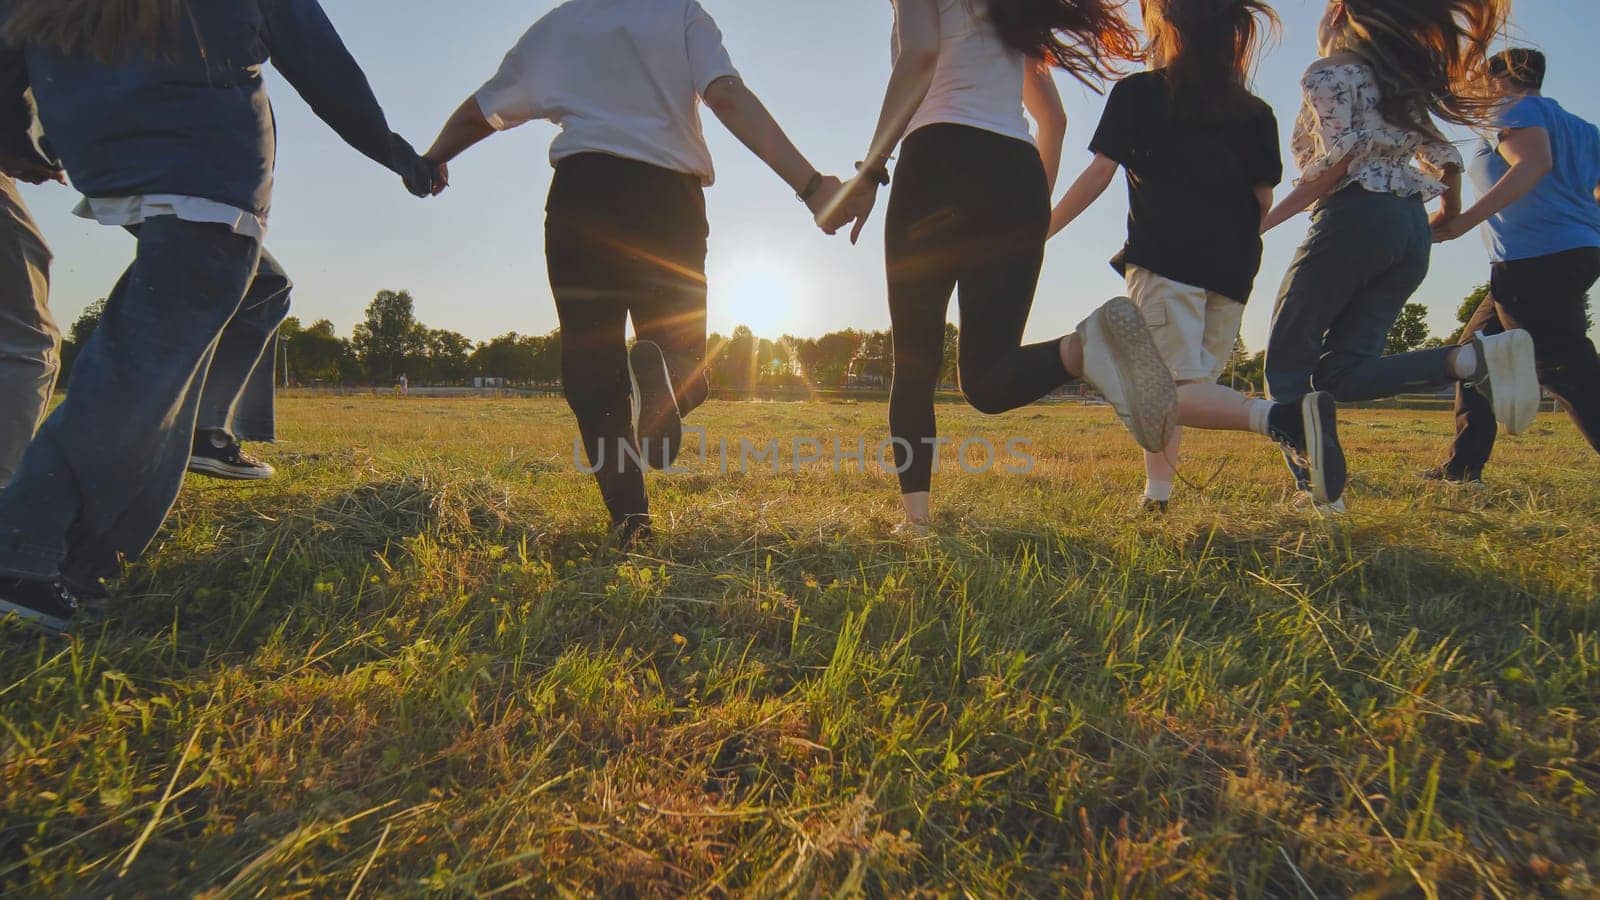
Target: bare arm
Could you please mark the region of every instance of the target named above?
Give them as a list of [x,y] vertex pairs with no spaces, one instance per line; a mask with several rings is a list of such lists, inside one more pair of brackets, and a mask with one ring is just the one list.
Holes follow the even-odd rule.
[[[1548,132],[1543,128],[1524,128],[1506,132],[1501,136],[1498,151],[1511,166],[1504,176],[1467,211],[1440,224],[1436,231],[1441,240],[1450,240],[1468,233],[1525,196],[1537,187],[1553,169],[1553,156]],[[1456,189],[1459,198],[1459,174]]]
[[900,0],[897,7],[897,32],[900,54],[893,68],[873,139],[865,159],[868,166],[885,165],[901,140],[930,89],[939,59],[941,35],[938,0]]
[[891,74],[875,132],[863,165],[863,174],[858,174],[819,220],[824,229],[831,231],[853,218],[857,222],[851,234],[852,243],[856,242],[871,213],[879,185],[875,176],[884,169],[930,89],[938,65],[941,35],[938,0],[899,0],[896,9],[896,35],[900,52]]
[[1068,121],[1060,95],[1049,66],[1041,60],[1033,60],[1024,86],[1023,100],[1025,107],[1038,126],[1037,145],[1046,172],[1047,182],[1053,195],[1060,171],[1062,152]]
[[1273,206],[1274,192],[1274,187],[1269,185],[1260,185],[1255,188],[1255,194],[1261,213],[1263,220],[1269,214]]
[[1261,229],[1263,235],[1328,196],[1348,174],[1352,164],[1352,156],[1347,156],[1342,160],[1329,168],[1317,178],[1300,184],[1264,218]]
[[1109,186],[1120,167],[1116,162],[1102,154],[1097,154],[1069,189],[1052,213],[1049,236],[1053,237],[1068,226],[1099,199]]
[[496,132],[483,114],[479,103],[475,96],[466,99],[448,119],[432,146],[424,156],[442,165],[451,162],[468,149]]
[[729,131],[766,164],[797,193],[803,191],[817,171],[795,146],[756,95],[737,77],[728,76],[716,80],[704,91],[704,99],[707,106]]

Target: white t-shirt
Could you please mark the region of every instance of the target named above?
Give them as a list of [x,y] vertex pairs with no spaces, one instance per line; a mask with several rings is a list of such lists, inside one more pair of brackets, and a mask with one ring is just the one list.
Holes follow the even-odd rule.
[[[941,43],[939,59],[930,90],[908,128],[907,135],[926,125],[941,123],[964,125],[1033,143],[1033,139],[1022,103],[1027,56],[1005,44],[986,16],[987,0],[939,0]],[[898,27],[893,48],[894,59],[899,60]]]
[[712,159],[703,137],[698,104],[708,86],[720,78],[737,75],[716,24],[696,0],[570,0],[538,20],[505,58],[498,73],[475,95],[486,120],[499,131],[536,119],[548,119],[562,128],[550,151],[551,164],[578,153],[600,152],[698,176],[708,186],[715,180]]

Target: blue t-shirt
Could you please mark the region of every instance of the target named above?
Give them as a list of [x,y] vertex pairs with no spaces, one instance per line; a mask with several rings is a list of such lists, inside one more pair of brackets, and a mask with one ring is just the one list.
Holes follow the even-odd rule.
[[[1501,113],[1498,123],[1500,131],[1541,127],[1549,133],[1554,169],[1533,191],[1487,221],[1484,230],[1492,260],[1499,262],[1535,258],[1587,247],[1600,247],[1600,207],[1594,192],[1600,184],[1600,128],[1564,110],[1556,101],[1531,95],[1511,105]],[[1499,154],[1497,138],[1483,140],[1468,170],[1480,196],[1493,188],[1511,167]]]

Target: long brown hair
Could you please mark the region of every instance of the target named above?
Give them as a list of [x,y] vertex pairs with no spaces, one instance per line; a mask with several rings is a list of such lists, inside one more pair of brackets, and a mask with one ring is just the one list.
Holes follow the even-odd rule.
[[1143,0],[1144,28],[1147,35],[1146,57],[1157,62],[1164,70],[1177,116],[1202,121],[1220,121],[1241,118],[1262,105],[1247,88],[1264,38],[1281,31],[1281,21],[1271,6],[1261,0]]
[[1382,93],[1380,110],[1386,121],[1398,127],[1430,134],[1438,133],[1429,117],[1469,127],[1491,127],[1501,98],[1491,92],[1484,76],[1493,43],[1505,31],[1511,8],[1511,0],[1342,0],[1346,13],[1340,34],[1339,47],[1361,58],[1374,71]]
[[1064,69],[1089,86],[1098,88],[1099,81],[1116,74],[1116,62],[1138,59],[1139,43],[1135,30],[1124,14],[1125,0],[988,0],[989,18],[1004,42],[1014,49]]
[[117,63],[136,53],[154,57],[170,55],[181,23],[188,19],[187,0],[13,0],[11,13],[0,28],[8,41],[15,45],[34,44],[71,56],[84,55],[104,63]]

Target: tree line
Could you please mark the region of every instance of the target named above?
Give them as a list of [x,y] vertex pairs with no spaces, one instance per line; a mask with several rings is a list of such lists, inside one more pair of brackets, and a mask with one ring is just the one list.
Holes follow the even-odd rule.
[[[414,385],[469,386],[478,378],[497,379],[510,386],[553,387],[560,385],[562,343],[559,329],[542,336],[511,332],[481,343],[453,331],[430,328],[416,318],[414,299],[409,292],[384,290],[375,296],[349,338],[341,337],[332,322],[323,318],[307,326],[293,316],[282,325],[278,368],[280,382],[298,386],[387,386],[404,376]],[[707,374],[714,390],[734,392],[888,387],[893,375],[892,338],[888,332],[846,329],[810,339],[787,335],[768,340],[741,326],[727,336],[714,333],[708,336]],[[1407,304],[1389,337],[1386,353],[1395,354],[1426,347],[1454,345],[1461,333],[1430,337],[1426,305]],[[1249,353],[1241,338],[1221,379],[1241,389],[1264,391],[1265,352]],[[106,302],[101,300],[87,308],[71,327],[62,347],[64,379],[78,350],[97,327]],[[946,324],[943,384],[956,387],[959,332],[954,324]],[[1456,315],[1463,328],[1490,290],[1482,284],[1465,298]]]

